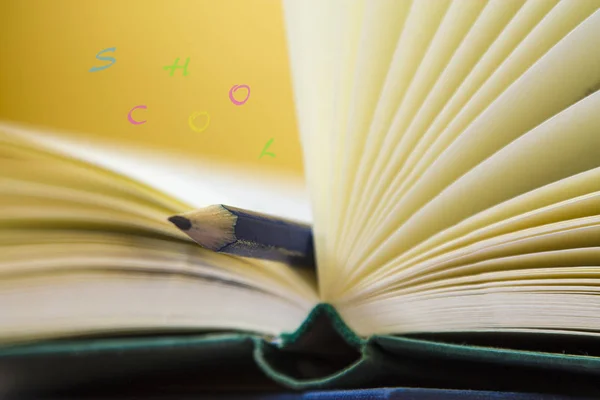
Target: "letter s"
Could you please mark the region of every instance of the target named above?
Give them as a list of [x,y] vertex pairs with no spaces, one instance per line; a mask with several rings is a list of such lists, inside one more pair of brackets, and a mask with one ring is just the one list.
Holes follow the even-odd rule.
[[113,52],[117,49],[113,47],[114,48],[108,48],[101,51],[96,55],[96,58],[100,60],[107,61],[111,61],[111,63],[107,65],[99,67],[93,67],[88,71],[90,72],[94,72],[102,70],[107,68],[113,65],[116,61],[116,59],[112,57],[101,57],[100,55],[105,52],[109,51],[113,51]]

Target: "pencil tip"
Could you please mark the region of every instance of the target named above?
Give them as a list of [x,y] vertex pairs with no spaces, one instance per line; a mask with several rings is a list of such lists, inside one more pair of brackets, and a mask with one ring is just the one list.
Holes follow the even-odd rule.
[[189,219],[186,218],[181,216],[173,216],[167,219],[175,225],[180,229],[184,231],[191,229],[192,225]]

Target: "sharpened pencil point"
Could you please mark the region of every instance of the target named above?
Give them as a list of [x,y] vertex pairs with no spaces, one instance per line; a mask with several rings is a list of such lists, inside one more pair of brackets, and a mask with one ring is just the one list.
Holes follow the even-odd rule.
[[187,218],[180,216],[173,216],[167,219],[180,229],[184,231],[186,231],[192,228],[192,226],[191,222]]

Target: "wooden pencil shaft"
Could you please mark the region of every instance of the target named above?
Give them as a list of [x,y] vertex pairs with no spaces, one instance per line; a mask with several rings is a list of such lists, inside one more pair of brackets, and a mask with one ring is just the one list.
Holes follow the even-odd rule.
[[203,247],[218,252],[247,257],[284,262],[296,266],[315,267],[312,229],[310,225],[224,205],[215,205],[201,209],[170,217],[169,220]]
[[300,267],[307,267],[311,268],[315,266],[314,256],[313,253],[293,253],[282,247],[266,246],[259,243],[254,243],[241,241],[237,241],[222,248],[217,252],[245,257],[268,260],[283,262],[290,265]]
[[225,246],[218,251],[248,257],[266,259],[284,262],[297,266],[315,267],[312,230],[310,225],[278,218],[250,211],[224,205],[221,206],[237,217],[234,229],[236,241]]
[[249,211],[227,206],[222,206],[226,209],[238,217],[234,229],[235,235],[238,240],[248,241],[276,247],[281,247],[293,252],[307,253],[309,247],[312,248],[312,230],[310,225],[276,218]]

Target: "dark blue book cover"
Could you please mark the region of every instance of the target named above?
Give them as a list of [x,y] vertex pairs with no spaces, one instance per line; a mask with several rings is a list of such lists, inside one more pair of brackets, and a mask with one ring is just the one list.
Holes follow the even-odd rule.
[[240,394],[221,396],[212,396],[201,397],[201,399],[213,398],[217,399],[274,400],[505,400],[570,400],[591,399],[591,397],[576,397],[547,394],[527,393],[460,390],[426,389],[418,388],[376,388],[374,389],[319,391],[313,391],[301,393],[263,394],[256,394],[248,395]]

